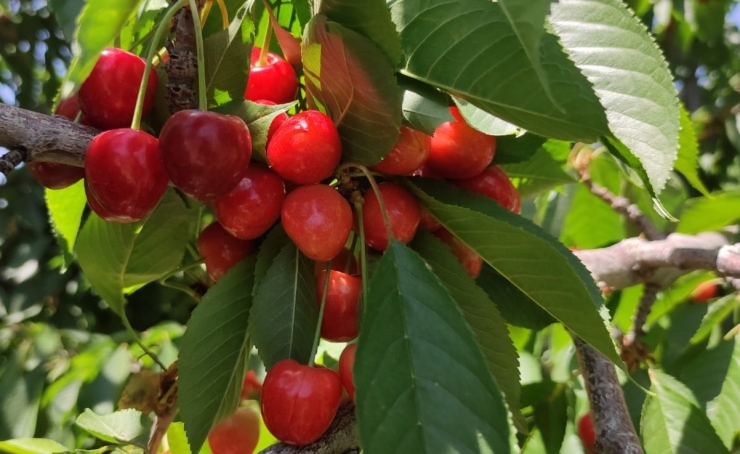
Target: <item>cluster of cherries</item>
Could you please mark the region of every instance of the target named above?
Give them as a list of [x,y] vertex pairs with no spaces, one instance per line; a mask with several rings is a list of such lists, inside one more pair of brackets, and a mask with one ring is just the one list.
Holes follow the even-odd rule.
[[[105,130],[90,141],[83,169],[48,163],[32,163],[33,174],[48,188],[61,188],[84,177],[89,206],[103,219],[115,222],[136,222],[154,209],[170,182],[186,195],[212,206],[217,220],[205,228],[196,241],[211,280],[217,281],[234,265],[256,251],[256,243],[279,219],[287,235],[304,255],[316,262],[317,305],[325,302],[320,334],[327,341],[346,342],[356,339],[362,284],[355,252],[348,244],[352,230],[358,231],[361,218],[366,245],[381,253],[390,244],[382,210],[384,206],[393,238],[405,244],[411,241],[419,227],[432,231],[453,252],[473,279],[479,275],[483,260],[432,217],[403,185],[393,181],[392,176],[416,176],[445,179],[464,189],[487,196],[513,212],[520,212],[520,196],[502,169],[492,164],[497,139],[469,127],[454,106],[450,109],[454,119],[439,126],[431,136],[402,125],[398,142],[381,162],[370,169],[385,180],[363,194],[362,216],[355,216],[348,200],[331,184],[342,157],[342,142],[333,121],[325,114],[315,110],[277,116],[269,128],[266,151],[268,166],[251,161],[252,147],[249,129],[241,118],[200,110],[178,111],[166,121],[157,138],[141,130],[130,128],[145,64],[139,57],[119,49],[106,49],[76,97],[61,103],[56,113],[75,119],[81,111],[81,122]],[[266,426],[280,441],[302,446],[318,439],[327,430],[339,407],[344,391],[354,400],[352,373],[356,343],[348,344],[339,361],[339,373],[327,368],[303,365],[289,358],[276,363],[268,372],[261,390],[261,409]],[[297,77],[291,65],[277,55],[254,49],[245,99],[264,104],[282,104],[296,99]],[[211,446],[216,454],[235,452],[216,446],[234,446],[240,453],[252,450],[218,441],[223,427],[252,419],[243,408],[212,430]],[[156,73],[151,71],[143,104],[144,116],[151,108],[158,83]]]

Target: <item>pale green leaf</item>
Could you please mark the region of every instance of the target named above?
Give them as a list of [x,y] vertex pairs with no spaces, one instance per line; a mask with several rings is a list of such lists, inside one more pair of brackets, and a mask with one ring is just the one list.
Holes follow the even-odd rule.
[[709,195],[709,192],[700,178],[698,174],[698,166],[699,148],[693,124],[686,109],[681,104],[680,109],[680,117],[679,146],[675,165],[675,169],[682,174],[691,185],[700,192],[705,195]]
[[54,440],[38,438],[21,438],[19,439],[13,439],[2,441],[0,441],[0,451],[10,454],[44,454],[66,452],[68,449]]
[[708,311],[703,318],[699,328],[689,341],[692,344],[697,344],[701,342],[709,336],[714,328],[721,323],[735,311],[740,305],[740,300],[735,293],[723,297],[711,304]]
[[84,188],[84,182],[81,180],[73,185],[61,190],[57,190],[45,189],[45,196],[48,212],[49,210],[50,221],[66,246],[64,248],[66,252],[73,251],[82,219],[82,215],[86,206],[87,201]]
[[498,164],[512,164],[522,162],[529,159],[545,144],[547,139],[543,137],[528,133],[519,137],[509,136],[498,137],[494,162]]
[[148,438],[148,428],[141,424],[142,414],[139,410],[129,409],[122,410],[106,415],[98,415],[88,408],[76,418],[75,423],[77,426],[103,441],[114,443],[137,444],[143,443],[145,445]]
[[676,231],[681,233],[692,234],[708,231],[716,231],[735,223],[740,217],[740,192],[720,192],[712,195],[712,198],[701,197],[690,199],[685,203]]
[[412,128],[423,132],[429,135],[433,135],[437,127],[446,122],[450,122],[455,120],[449,110],[447,97],[442,92],[438,91],[426,84],[420,83],[407,78],[399,78],[399,84],[403,90],[403,94],[402,109],[404,118]]
[[560,166],[552,157],[548,152],[541,148],[532,157],[526,161],[514,164],[503,165],[502,168],[515,185],[520,194],[522,199],[534,197],[539,194],[564,184],[574,183],[577,181],[563,171]]
[[462,99],[453,96],[453,100],[457,106],[460,113],[468,124],[477,130],[489,135],[501,136],[517,134],[521,131],[518,127],[498,118],[491,114],[484,111]]

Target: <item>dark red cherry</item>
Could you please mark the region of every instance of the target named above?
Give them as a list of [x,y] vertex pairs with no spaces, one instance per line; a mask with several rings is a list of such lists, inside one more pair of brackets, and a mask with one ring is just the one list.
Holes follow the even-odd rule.
[[487,196],[497,202],[505,208],[512,212],[517,213],[521,213],[521,198],[518,191],[511,182],[505,172],[499,166],[492,166],[485,169],[479,174],[467,179],[461,180],[452,180],[454,184],[464,189]]
[[83,167],[79,167],[56,163],[48,162],[30,162],[28,166],[35,180],[40,184],[49,189],[62,189],[72,185],[84,177],[85,171]]
[[295,100],[298,84],[297,76],[292,66],[281,57],[268,51],[265,64],[260,64],[259,59],[261,48],[253,46],[251,55],[249,76],[244,97],[248,100],[256,102],[260,100],[268,100],[278,104],[283,104]]
[[143,218],[153,210],[166,190],[168,180],[159,156],[157,139],[143,131],[124,128],[105,131],[95,137],[88,146],[85,158],[85,177],[89,192],[94,198],[101,211],[95,210],[96,204],[91,202],[91,207],[105,220],[125,223],[137,221]]
[[160,133],[159,148],[163,163],[169,177],[175,186],[190,196],[202,202],[209,202],[230,192],[241,180],[249,164],[252,151],[251,137],[246,124],[239,117],[198,110],[186,110],[175,113],[167,120]]
[[[389,217],[393,234],[396,240],[405,244],[413,239],[420,221],[421,213],[421,207],[416,199],[406,189],[395,183],[386,182],[378,185],[382,197]],[[365,202],[363,206],[363,219],[366,243],[371,247],[382,252],[388,247],[388,239],[379,202],[374,191],[368,189],[365,193]]]
[[[352,276],[341,271],[330,270],[324,312],[321,327],[321,337],[331,342],[345,342],[356,338],[358,334],[358,313],[362,281],[359,277]],[[322,270],[316,278],[317,294],[317,301],[320,306],[324,293],[324,288],[326,276],[326,271]]]
[[329,117],[319,111],[309,110],[297,114],[283,123],[270,140],[267,146],[267,158],[273,170],[286,180],[301,185],[305,185],[317,183],[331,176],[341,158],[342,150],[341,141],[336,128]]
[[374,166],[374,169],[383,173],[390,175],[410,175],[425,164],[429,156],[431,144],[431,137],[424,133],[401,125],[399,140],[382,161]]
[[245,258],[253,254],[255,249],[252,241],[238,239],[229,234],[218,222],[213,222],[201,232],[196,242],[197,248],[204,260],[207,272],[213,281],[217,281],[231,268]]
[[[91,73],[82,84],[79,91],[79,104],[82,111],[91,125],[101,129],[111,129],[129,127],[132,121],[138,94],[145,67],[145,61],[139,57],[122,49],[108,48],[102,52]],[[152,70],[149,75],[143,108],[144,116],[152,109],[158,84],[158,77],[156,71]]]
[[[460,121],[444,122],[436,129],[432,138],[429,158],[427,163],[435,172],[444,177],[460,179],[473,177],[483,171],[492,162],[496,148],[496,137],[487,135]],[[455,114],[456,107],[449,109]]]

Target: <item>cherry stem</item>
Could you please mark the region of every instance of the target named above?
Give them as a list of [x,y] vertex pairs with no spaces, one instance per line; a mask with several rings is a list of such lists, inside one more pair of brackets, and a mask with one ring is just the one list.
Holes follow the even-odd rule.
[[210,14],[211,8],[212,10],[213,0],[207,0],[204,4],[203,8],[201,11],[200,16],[200,20],[202,24],[205,24]]
[[178,290],[186,294],[192,298],[196,301],[200,300],[199,299],[199,295],[194,290],[187,286],[182,284],[160,280],[159,283],[163,286],[171,288],[175,290]]
[[221,14],[222,23],[223,29],[228,29],[230,24],[229,22],[228,11],[225,4],[223,0],[217,0],[217,1]]
[[350,231],[351,238],[349,250],[350,251],[350,255],[348,259],[345,264],[344,273],[348,275],[351,267],[352,261],[354,259],[354,251],[357,241],[357,236],[353,230]]
[[195,33],[197,54],[198,72],[198,90],[199,110],[207,110],[207,99],[205,75],[204,49],[202,31],[200,18],[198,12],[198,8],[195,0],[189,0],[190,7],[193,18]]
[[320,340],[321,329],[327,296],[331,269],[331,261],[328,261],[325,270],[325,277],[323,287],[323,293],[318,317],[318,321],[315,333],[309,362],[308,366],[313,367],[315,362],[315,358]]
[[356,168],[367,178],[373,191],[377,197],[380,209],[387,235],[389,244],[395,238],[392,231],[390,220],[383,198],[376,181],[372,174],[365,166],[355,163],[346,163],[339,166],[336,172],[340,173],[345,170],[351,168]]
[[272,32],[272,21],[268,19],[267,23],[267,27],[258,59],[257,66],[261,67],[267,65],[267,57],[271,40]]
[[198,260],[184,264],[176,268],[169,273],[160,278],[160,280],[164,281],[173,276],[177,274],[191,269],[199,266],[204,263],[204,259],[200,258]]
[[360,249],[360,267],[362,283],[362,298],[363,304],[366,304],[368,295],[368,285],[369,285],[367,273],[367,260],[365,240],[365,235],[363,217],[363,209],[361,199],[354,202],[355,212],[356,210],[359,229],[359,240],[358,245]]
[[143,350],[146,355],[150,356],[153,361],[164,371],[167,370],[166,366],[159,360],[158,356],[147,347],[145,346],[138,333],[134,330],[125,314],[124,313],[121,317],[123,323],[128,332],[132,335],[136,344]]
[[158,45],[164,33],[176,12],[186,5],[189,0],[178,0],[167,12],[159,24],[151,44],[147,55],[145,67],[138,94],[134,113],[130,129],[139,130],[141,126],[141,119],[143,111],[143,106],[149,78],[152,68],[152,64],[154,56],[158,49]]

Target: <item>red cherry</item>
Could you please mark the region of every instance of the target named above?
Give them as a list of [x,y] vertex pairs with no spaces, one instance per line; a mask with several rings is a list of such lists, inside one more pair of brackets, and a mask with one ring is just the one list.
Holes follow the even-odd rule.
[[595,452],[595,434],[593,421],[592,416],[589,412],[580,418],[578,422],[578,430],[579,436],[583,445],[587,452],[591,453]]
[[95,195],[91,191],[87,180],[83,180],[84,182],[84,186],[87,202],[90,207],[97,215],[103,219],[111,219],[115,217],[115,215],[104,208],[97,199]]
[[483,262],[482,258],[472,249],[444,228],[441,228],[433,233],[433,234],[449,247],[453,254],[463,266],[467,273],[471,278],[476,279],[480,274]]
[[691,300],[696,303],[704,303],[711,299],[716,297],[718,294],[719,286],[713,281],[707,281],[701,283],[697,285],[690,295]]
[[224,228],[231,234],[236,237],[244,240],[257,238],[263,234],[276,222],[280,215],[281,207],[285,197],[285,185],[283,181],[278,175],[262,165],[252,164],[245,172],[243,177],[236,187],[223,197],[218,198],[215,202],[216,217]]
[[79,167],[56,163],[48,162],[31,162],[28,165],[34,179],[40,184],[50,189],[62,189],[72,185],[84,177],[85,171],[83,167]]
[[[331,269],[338,271],[345,272],[351,275],[358,274],[360,271],[357,261],[353,254],[353,252],[346,248],[343,248],[331,261]],[[315,270],[314,274],[315,276],[326,268],[328,261],[323,262],[317,261],[315,264]],[[349,261],[349,267],[347,266]]]
[[257,378],[255,373],[253,370],[249,370],[245,375],[243,382],[243,385],[241,393],[241,399],[248,399],[255,395],[260,395],[262,387],[262,382]]
[[467,179],[457,180],[451,181],[457,186],[472,192],[484,195],[499,203],[502,206],[510,211],[518,214],[521,210],[521,198],[517,190],[511,182],[505,172],[499,166],[493,166],[487,168],[477,175]]
[[[289,118],[286,112],[280,112],[272,121],[268,129],[267,138],[268,143],[275,133]],[[277,105],[273,102],[268,100],[256,100],[255,103],[271,106]]]
[[421,208],[421,215],[419,225],[419,227],[432,232],[439,230],[442,226],[425,208]]
[[[89,191],[103,210],[95,212],[105,220],[126,223],[140,220],[155,208],[166,189],[168,180],[159,156],[157,139],[143,131],[123,128],[105,131],[95,137],[88,146],[85,158],[85,177]],[[93,210],[97,204],[91,203]]]
[[355,391],[356,390],[353,379],[353,370],[355,359],[355,353],[357,345],[356,343],[354,344],[350,344],[346,346],[340,356],[339,361],[338,369],[341,381],[343,386],[353,403],[354,403]]
[[159,148],[166,171],[175,186],[192,197],[203,202],[209,202],[230,192],[241,180],[249,164],[252,151],[251,137],[246,124],[239,117],[198,110],[184,110],[176,113],[167,120],[162,129],[159,138]]
[[240,407],[230,416],[222,420],[215,426],[211,430],[208,435],[208,442],[213,454],[249,454],[255,451],[260,435],[260,420],[259,416],[255,410],[249,407]]
[[326,185],[318,185],[302,186],[295,189],[286,196],[281,211],[281,220],[286,233],[302,252],[311,259],[324,262],[330,260],[339,254],[347,241],[352,225],[352,211],[347,201],[334,189]]
[[382,161],[374,166],[374,169],[389,175],[410,175],[425,164],[429,156],[431,144],[431,137],[424,133],[404,126],[400,128],[400,135],[398,141]]
[[198,251],[204,259],[208,274],[214,282],[219,280],[228,270],[245,258],[254,253],[254,246],[252,241],[246,240],[241,240],[232,236],[217,222],[213,222],[201,232],[196,242]]
[[[352,276],[343,272],[331,270],[329,274],[329,279],[324,312],[321,324],[321,337],[331,342],[345,342],[356,338],[358,333],[358,312],[362,282],[360,278]],[[322,270],[316,278],[318,304],[320,305],[324,294],[324,288],[326,276],[326,271]]]
[[294,100],[296,96],[298,84],[297,76],[292,66],[281,57],[271,52],[267,52],[266,63],[263,67],[259,65],[260,48],[253,46],[251,55],[249,76],[244,97],[248,100],[257,102],[257,100],[268,100],[278,104],[288,103]]
[[[472,177],[483,171],[492,162],[496,148],[496,138],[485,134],[472,128],[464,122],[456,121],[452,122],[445,122],[436,129],[431,141],[430,155],[427,162],[434,171],[446,178],[455,178],[459,179]],[[449,108],[454,115],[456,108]]]
[[306,445],[320,438],[328,428],[337,412],[342,395],[342,386],[339,376],[335,371],[322,367],[313,367],[302,365],[291,359],[285,359],[274,365],[268,372],[263,385],[261,405],[263,418],[266,426],[275,437],[286,443],[294,445]]
[[[382,197],[389,217],[391,226],[395,239],[405,244],[413,239],[420,221],[421,213],[421,207],[416,199],[405,189],[397,184],[385,182],[378,185]],[[388,246],[388,239],[379,203],[376,194],[371,189],[365,193],[365,202],[363,206],[363,219],[366,243],[371,247],[383,252]]]
[[[145,61],[139,57],[122,49],[108,48],[102,52],[91,73],[81,86],[79,92],[79,104],[82,111],[91,125],[103,129],[123,128],[129,126],[133,118],[137,96],[145,67]],[[156,71],[152,70],[149,75],[143,108],[144,117],[152,109],[158,84],[158,77]]]
[[273,169],[284,179],[300,185],[306,185],[320,182],[331,175],[341,159],[342,149],[340,137],[334,125],[329,117],[319,111],[309,110],[297,114],[283,123],[270,140],[267,146],[267,158]]
[[[60,101],[56,108],[54,112],[56,116],[57,115],[62,116],[69,119],[73,121],[77,118],[77,116],[80,112],[80,108],[77,94],[73,94],[73,95]],[[86,117],[82,115],[79,123],[85,125],[90,125]]]

